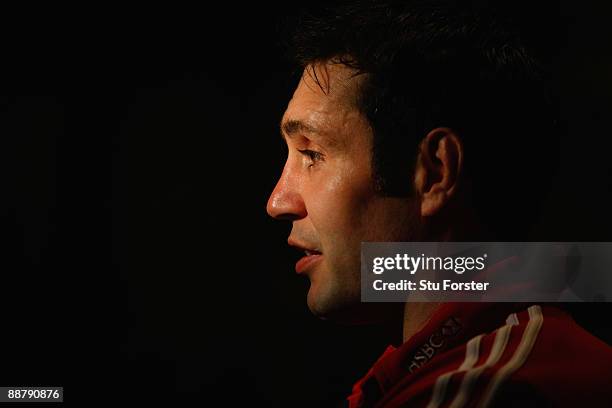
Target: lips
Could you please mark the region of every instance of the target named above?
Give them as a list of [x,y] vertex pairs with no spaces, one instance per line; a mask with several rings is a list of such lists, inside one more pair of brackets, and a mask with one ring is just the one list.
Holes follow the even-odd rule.
[[307,250],[305,253],[306,255],[296,262],[295,267],[296,273],[300,274],[304,273],[313,268],[318,262],[322,260],[323,256],[321,253],[314,251]]
[[296,272],[299,274],[305,273],[310,270],[318,263],[322,260],[323,256],[322,252],[313,244],[303,243],[305,242],[299,242],[292,237],[291,236],[288,240],[289,245],[303,252],[304,256],[296,262],[295,267]]

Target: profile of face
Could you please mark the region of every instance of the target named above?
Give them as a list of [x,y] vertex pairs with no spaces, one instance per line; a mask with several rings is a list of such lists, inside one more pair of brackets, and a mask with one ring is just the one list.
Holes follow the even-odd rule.
[[[288,244],[304,252],[304,256],[296,264],[296,271],[307,276],[310,281],[307,303],[311,311],[319,317],[341,320],[367,320],[367,304],[360,302],[360,258],[361,242],[404,241],[415,239],[423,215],[422,200],[418,197],[407,198],[387,197],[379,193],[375,187],[372,160],[373,132],[366,118],[359,110],[355,102],[360,79],[351,69],[339,64],[324,64],[306,69],[281,120],[281,132],[288,147],[288,155],[281,175],[267,203],[267,211],[273,218],[293,222]],[[406,183],[414,182],[414,169],[407,169]]]

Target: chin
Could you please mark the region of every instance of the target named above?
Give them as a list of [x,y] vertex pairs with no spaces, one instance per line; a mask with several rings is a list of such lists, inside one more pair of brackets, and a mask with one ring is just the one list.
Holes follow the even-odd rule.
[[349,301],[346,296],[335,291],[327,285],[323,285],[319,282],[311,282],[307,297],[307,303],[310,310],[314,315],[322,319],[329,320],[336,320],[332,317],[338,314],[338,312],[349,307],[351,303],[359,302],[359,299]]
[[349,291],[338,291],[334,290],[330,287],[325,288],[311,283],[307,298],[307,304],[311,312],[317,317],[323,320],[330,321],[344,325],[357,325],[380,324],[388,323],[401,318],[401,314],[403,314],[403,303],[369,303],[361,302],[359,287],[353,293]]
[[337,323],[350,325],[370,323],[370,319],[365,319],[364,311],[368,308],[368,303],[361,303],[360,298],[360,292],[354,293],[349,293],[341,291],[335,291],[330,288],[327,290],[321,290],[322,288],[312,284],[307,297],[307,303],[310,310],[314,315],[323,320],[333,321]]

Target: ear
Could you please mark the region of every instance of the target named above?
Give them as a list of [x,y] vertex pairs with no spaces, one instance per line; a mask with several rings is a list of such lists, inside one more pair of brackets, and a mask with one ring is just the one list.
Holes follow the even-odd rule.
[[415,173],[415,187],[421,199],[421,216],[426,217],[435,215],[445,206],[456,191],[463,164],[463,146],[460,139],[452,129],[446,128],[436,128],[428,133],[421,143]]

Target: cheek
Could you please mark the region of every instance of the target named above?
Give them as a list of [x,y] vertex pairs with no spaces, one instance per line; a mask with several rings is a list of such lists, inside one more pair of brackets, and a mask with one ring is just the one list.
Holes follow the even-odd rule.
[[421,227],[422,225],[419,213],[420,203],[417,199],[405,198],[376,197],[372,202],[367,212],[367,222],[368,224],[367,233],[364,237],[366,241],[382,241],[386,242],[395,241],[416,241],[420,240]]
[[374,195],[369,176],[346,167],[343,171],[337,171],[332,175],[322,177],[321,182],[310,192],[311,200],[308,213],[312,223],[322,241],[331,239],[335,240],[350,241],[354,237],[359,243],[363,232],[363,228],[368,205]]

